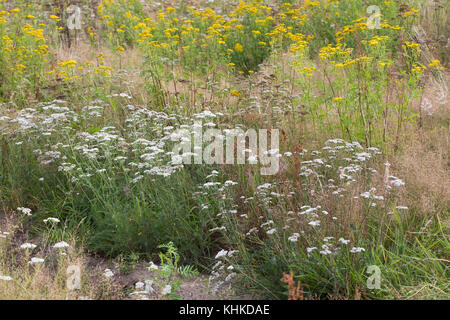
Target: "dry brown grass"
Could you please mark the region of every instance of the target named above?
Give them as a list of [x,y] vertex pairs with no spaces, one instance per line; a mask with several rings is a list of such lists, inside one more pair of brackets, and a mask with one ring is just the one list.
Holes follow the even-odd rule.
[[421,14],[420,25],[415,29],[417,37],[423,48],[425,44],[425,53],[432,54],[442,61],[443,66],[449,67],[449,50],[448,35],[450,31],[450,25],[448,22],[449,17],[448,12],[448,3],[444,0],[425,0],[420,2],[420,6]]
[[[394,155],[392,161],[398,175],[405,178],[406,187],[404,195],[420,212],[431,214],[438,210],[442,210],[450,206],[450,169],[449,146],[449,129],[450,110],[447,98],[448,94],[444,87],[435,81],[430,80],[425,87],[421,101],[429,101],[429,112],[423,112],[423,122],[421,128],[419,123],[406,128],[402,142],[402,146],[398,153]],[[419,112],[417,103],[414,111]]]
[[426,212],[431,213],[436,210],[450,204],[450,176],[448,154],[448,130],[440,128],[433,131],[420,131],[411,135],[412,142],[404,148],[396,158],[395,163],[396,169],[405,180],[410,199],[421,212]]

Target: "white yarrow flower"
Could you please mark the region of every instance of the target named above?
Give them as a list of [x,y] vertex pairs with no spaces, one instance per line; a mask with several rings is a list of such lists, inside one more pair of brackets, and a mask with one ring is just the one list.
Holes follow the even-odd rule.
[[312,251],[317,250],[317,247],[310,247],[308,248],[307,249],[307,253],[311,253]]
[[352,253],[357,253],[364,252],[365,250],[364,248],[358,247],[354,247],[349,251]]
[[44,261],[44,259],[35,257],[33,257],[28,263],[28,264],[43,263]]
[[221,249],[223,250],[219,251],[215,257],[215,259],[218,259],[222,257],[227,255],[228,251],[226,250]]
[[20,248],[23,249],[33,249],[37,247],[35,244],[29,243],[25,243],[21,245]]
[[0,280],[7,281],[9,281],[13,280],[10,276],[6,276],[0,275]]
[[114,274],[110,269],[105,269],[103,275],[104,276],[107,278],[109,278],[115,275]]
[[31,209],[23,207],[18,207],[17,210],[28,216],[31,216]]
[[300,235],[298,233],[294,233],[293,235],[288,238],[288,241],[293,242],[297,242]]
[[320,226],[320,220],[314,220],[316,221],[312,221],[308,223],[309,225],[314,226]]

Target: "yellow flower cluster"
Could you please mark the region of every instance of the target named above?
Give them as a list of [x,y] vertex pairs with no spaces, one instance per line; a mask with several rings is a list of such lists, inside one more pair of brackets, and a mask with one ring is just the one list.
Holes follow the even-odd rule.
[[320,59],[325,60],[332,57],[336,59],[340,58],[338,57],[346,56],[350,55],[353,51],[353,49],[351,48],[345,48],[345,46],[339,43],[335,46],[334,47],[331,43],[327,46],[320,49],[319,55]]
[[367,43],[371,46],[375,46],[388,39],[390,38],[387,36],[374,36],[369,40],[362,40],[361,43]]
[[111,76],[113,69],[110,67],[104,65],[104,56],[101,52],[97,57],[97,64],[91,61],[87,61],[81,65],[78,61],[71,59],[64,61],[59,61],[56,68],[48,72],[49,76],[50,75],[56,74],[56,76],[66,82],[72,82],[76,80],[83,80],[83,76],[84,77],[91,74],[95,74],[103,77],[107,77]]
[[[26,70],[39,70],[46,61],[49,53],[48,46],[46,43],[49,40],[44,36],[43,29],[39,28],[36,28],[29,24],[25,24],[18,29],[7,31],[3,34],[0,40],[0,54],[2,55],[3,67],[4,67],[12,71],[17,71],[21,74]],[[2,16],[8,15],[4,11],[1,11]],[[11,10],[11,12],[20,12],[15,10]]]
[[[298,53],[303,52],[312,37],[293,31],[293,27],[279,21],[275,22],[271,7],[265,6],[261,0],[256,0],[251,2],[241,1],[234,10],[225,15],[217,14],[212,8],[206,8],[199,10],[187,5],[189,15],[185,16],[178,16],[174,8],[161,9],[154,17],[141,16],[139,19],[129,11],[119,10],[120,5],[125,4],[126,0],[103,0],[97,10],[107,27],[111,27],[111,32],[122,33],[125,29],[134,34],[137,42],[145,48],[147,53],[157,50],[153,54],[167,56],[167,55],[190,54],[194,55],[199,50],[206,52],[211,51],[218,52],[236,66],[240,55],[244,58],[253,47],[268,53],[273,45],[281,45],[285,38],[292,46],[290,51]],[[302,23],[307,20],[307,15],[303,12],[304,8],[294,8],[285,5],[286,11],[284,15],[276,15],[280,19],[286,19],[291,22]],[[315,7],[316,1],[306,3],[306,7]],[[122,21],[122,26],[118,28],[110,25],[117,25],[118,21]]]
[[403,12],[402,16],[406,18],[412,15],[413,16],[418,16],[419,12],[419,10],[417,9],[411,8],[411,9],[405,12]]

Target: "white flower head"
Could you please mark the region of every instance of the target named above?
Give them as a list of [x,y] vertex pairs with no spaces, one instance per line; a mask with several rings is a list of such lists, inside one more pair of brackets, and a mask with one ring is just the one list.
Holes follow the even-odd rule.
[[293,242],[297,242],[300,235],[298,233],[294,233],[293,235],[288,238],[288,241]]
[[312,251],[317,250],[317,247],[310,247],[308,248],[307,249],[307,253],[311,253]]
[[9,281],[13,280],[10,276],[6,276],[0,275],[0,280],[7,281]]
[[28,216],[31,216],[31,209],[23,207],[18,207],[17,210]]
[[239,251],[237,250],[230,250],[227,255],[229,256],[227,257],[232,257],[234,254],[235,253]]
[[223,250],[219,251],[215,257],[215,259],[218,259],[222,257],[227,255],[228,251],[226,250],[221,249]]
[[349,251],[352,253],[357,253],[364,252],[365,250],[364,248],[360,247],[354,247]]
[[320,220],[314,220],[316,221],[312,221],[308,223],[310,225],[315,227],[316,226],[320,226]]
[[37,247],[35,244],[29,243],[25,243],[21,245],[20,248],[23,249],[33,249]]
[[326,249],[320,251],[319,253],[323,255],[329,255],[333,253],[327,248],[324,248]]
[[114,273],[109,269],[105,269],[103,275],[104,277],[109,278],[113,277],[114,275]]
[[51,222],[55,223],[59,223],[60,221],[59,219],[51,217],[48,218],[43,220],[44,223]]

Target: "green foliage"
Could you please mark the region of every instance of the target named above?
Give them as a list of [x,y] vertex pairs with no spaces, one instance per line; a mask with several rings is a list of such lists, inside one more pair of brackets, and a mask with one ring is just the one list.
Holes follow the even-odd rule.
[[102,1],[97,10],[97,12],[103,22],[106,29],[105,32],[108,40],[114,47],[119,45],[134,46],[137,39],[137,34],[134,28],[136,22],[141,20],[145,17],[145,13],[141,1],[137,0],[121,0],[117,1]]
[[179,266],[178,263],[180,259],[180,256],[177,249],[172,242],[167,242],[169,243],[159,245],[158,248],[162,249],[166,249],[166,253],[160,252],[159,256],[160,260],[160,267],[153,269],[157,276],[157,277],[150,279],[161,288],[164,288],[170,285],[170,292],[165,295],[169,298],[177,300],[182,299],[177,292],[181,285],[181,278],[189,278],[195,276],[199,273],[196,268],[190,265]]

